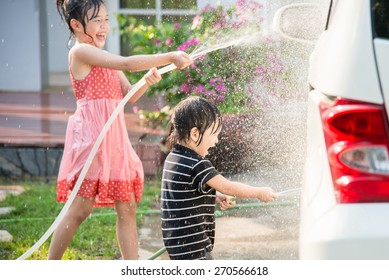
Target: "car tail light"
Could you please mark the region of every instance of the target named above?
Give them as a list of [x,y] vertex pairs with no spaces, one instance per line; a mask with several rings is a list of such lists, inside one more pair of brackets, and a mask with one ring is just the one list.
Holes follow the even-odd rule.
[[329,162],[337,200],[340,203],[373,202],[389,202],[389,189],[388,120],[384,106],[337,98],[332,104],[324,103],[320,103],[320,108],[326,145],[328,153]]

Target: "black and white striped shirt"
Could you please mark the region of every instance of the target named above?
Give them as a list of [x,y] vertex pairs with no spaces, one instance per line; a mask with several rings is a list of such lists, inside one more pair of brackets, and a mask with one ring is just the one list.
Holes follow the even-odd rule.
[[213,247],[215,234],[215,207],[216,191],[212,188],[206,185],[207,181],[219,174],[209,160],[205,159],[190,149],[176,144],[173,149],[166,158],[163,171],[161,187],[161,212],[163,240],[170,258],[179,260],[188,259],[204,259],[206,250],[211,251]]

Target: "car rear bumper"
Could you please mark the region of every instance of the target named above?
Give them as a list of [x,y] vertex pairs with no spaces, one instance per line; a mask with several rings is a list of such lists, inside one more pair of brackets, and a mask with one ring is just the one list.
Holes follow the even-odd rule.
[[310,224],[310,228],[302,228],[300,232],[300,244],[299,253],[300,259],[358,259],[362,260],[367,259],[389,259],[389,224],[388,219],[389,207],[389,203],[366,203],[362,204],[337,204],[318,219]]

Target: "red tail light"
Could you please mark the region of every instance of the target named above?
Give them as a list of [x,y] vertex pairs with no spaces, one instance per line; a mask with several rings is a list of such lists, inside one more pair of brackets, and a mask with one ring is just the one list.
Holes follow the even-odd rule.
[[384,107],[379,105],[364,103],[341,99],[337,99],[331,104],[321,103],[320,106],[324,132],[331,172],[334,184],[337,201],[341,203],[370,202],[389,202],[389,185],[388,124],[386,112]]

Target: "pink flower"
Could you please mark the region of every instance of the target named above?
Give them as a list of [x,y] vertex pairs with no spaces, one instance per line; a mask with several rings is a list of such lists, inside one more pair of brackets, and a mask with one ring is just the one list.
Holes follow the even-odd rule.
[[176,50],[185,51],[190,47],[194,45],[197,45],[198,44],[200,40],[197,38],[193,38],[188,41],[183,43],[182,45],[177,48],[178,49]]
[[139,110],[139,107],[137,106],[133,106],[133,112],[136,114],[138,114]]
[[220,95],[216,97],[216,101],[219,102],[223,102],[225,99],[225,97]]
[[177,47],[177,50],[182,51],[186,51],[186,50],[188,47],[188,45],[184,43],[185,44],[180,45],[182,46]]
[[161,46],[161,41],[158,39],[157,38],[154,42],[156,46]]
[[192,25],[191,29],[193,29],[191,30],[199,28],[201,25],[202,20],[201,15],[197,15],[193,18]]
[[178,23],[176,23],[173,25],[173,29],[176,30],[180,29],[180,23],[176,22]]
[[183,93],[188,94],[191,92],[191,87],[189,83],[183,83],[180,87],[180,89]]
[[211,97],[216,93],[212,90],[207,90],[204,92],[204,96],[209,98],[210,97]]
[[166,39],[165,44],[169,47],[172,45],[173,39],[170,37]]
[[198,94],[204,93],[203,92],[205,88],[203,85],[199,85],[194,87],[194,92]]
[[220,93],[224,93],[223,94],[227,93],[227,89],[223,83],[219,83],[216,87],[215,89]]

